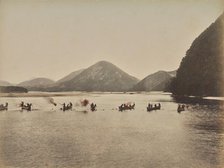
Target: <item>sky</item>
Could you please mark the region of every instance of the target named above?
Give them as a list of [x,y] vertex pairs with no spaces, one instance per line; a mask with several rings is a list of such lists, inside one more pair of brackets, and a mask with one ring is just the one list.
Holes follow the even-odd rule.
[[189,48],[194,39],[222,14],[224,8],[221,0],[124,0],[19,0],[0,0],[0,79],[8,81],[12,83],[17,83],[38,77],[46,77],[55,80],[57,80],[74,71],[79,69],[86,68],[99,61],[104,60],[111,62],[129,74],[141,79],[152,73],[161,70],[171,71],[178,68],[182,59]]

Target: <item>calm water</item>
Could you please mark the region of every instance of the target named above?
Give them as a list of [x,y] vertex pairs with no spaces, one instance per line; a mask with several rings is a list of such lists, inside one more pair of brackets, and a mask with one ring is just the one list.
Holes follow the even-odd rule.
[[[94,112],[82,112],[80,108],[76,110],[63,112],[50,104],[43,98],[0,98],[0,103],[9,102],[9,111],[5,112],[0,112],[0,167],[13,167],[30,168],[34,167],[71,168],[132,168],[217,168],[224,168],[224,113],[222,105],[215,103],[199,103],[195,102],[190,105],[189,110],[180,114],[176,112],[177,104],[169,95],[155,94],[82,94],[84,95],[69,97],[54,97],[55,102],[60,103],[72,101],[74,103],[83,98],[86,98],[96,103],[98,111]],[[122,103],[134,100],[137,108],[133,111],[117,112],[116,107]],[[18,105],[21,101],[28,102],[32,102],[35,110],[31,112],[20,112]],[[153,102],[160,102],[162,105],[162,111],[145,112],[148,101]]]

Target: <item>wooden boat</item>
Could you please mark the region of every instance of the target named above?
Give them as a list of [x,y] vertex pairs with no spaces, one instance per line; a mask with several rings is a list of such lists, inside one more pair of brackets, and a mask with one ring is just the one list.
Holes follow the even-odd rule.
[[66,105],[64,104],[66,103],[63,103],[63,107],[59,109],[63,111],[70,110],[72,110],[73,105],[71,104],[73,103],[70,103]]
[[147,111],[149,112],[155,110],[160,110],[161,108],[161,106],[158,106],[154,107],[147,107]]
[[178,114],[179,113],[183,111],[185,111],[185,106],[184,105],[180,106],[180,104],[177,109]]
[[0,111],[5,111],[3,110],[7,111],[8,109],[8,103],[4,104],[6,105],[1,104],[0,107]]
[[21,110],[25,110],[30,111],[32,110],[31,106],[32,106],[31,102],[30,104],[24,105],[24,103],[21,107]]
[[124,104],[118,107],[119,111],[132,110],[136,109],[135,108],[135,103],[131,105],[128,105]]

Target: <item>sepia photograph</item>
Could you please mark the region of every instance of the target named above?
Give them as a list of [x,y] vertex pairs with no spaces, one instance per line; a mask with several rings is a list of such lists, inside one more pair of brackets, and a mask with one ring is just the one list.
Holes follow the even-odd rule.
[[224,0],[0,0],[0,168],[224,168]]

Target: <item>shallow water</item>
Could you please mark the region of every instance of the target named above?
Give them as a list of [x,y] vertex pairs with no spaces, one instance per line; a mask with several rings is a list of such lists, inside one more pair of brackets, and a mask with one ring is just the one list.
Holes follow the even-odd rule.
[[[55,102],[60,103],[72,101],[73,104],[83,98],[87,98],[97,104],[97,112],[84,112],[82,108],[75,106],[76,110],[63,112],[58,109],[61,107],[55,107],[47,102],[45,98],[35,97],[0,98],[0,103],[9,102],[9,110],[6,112],[0,112],[0,167],[16,167],[27,168],[36,167],[81,168],[85,167],[96,168],[153,168],[157,167],[162,168],[224,168],[224,115],[223,106],[216,102],[207,104],[198,102],[191,103],[189,109],[179,114],[176,112],[177,104],[170,95],[156,94],[82,94],[84,95],[65,97],[54,97]],[[117,112],[116,107],[122,103],[131,101],[136,103],[136,107],[134,111]],[[20,112],[18,105],[21,101],[28,102],[32,102],[34,110],[31,112]],[[146,106],[149,101],[153,103],[161,102],[163,108],[158,111],[146,112]]]

